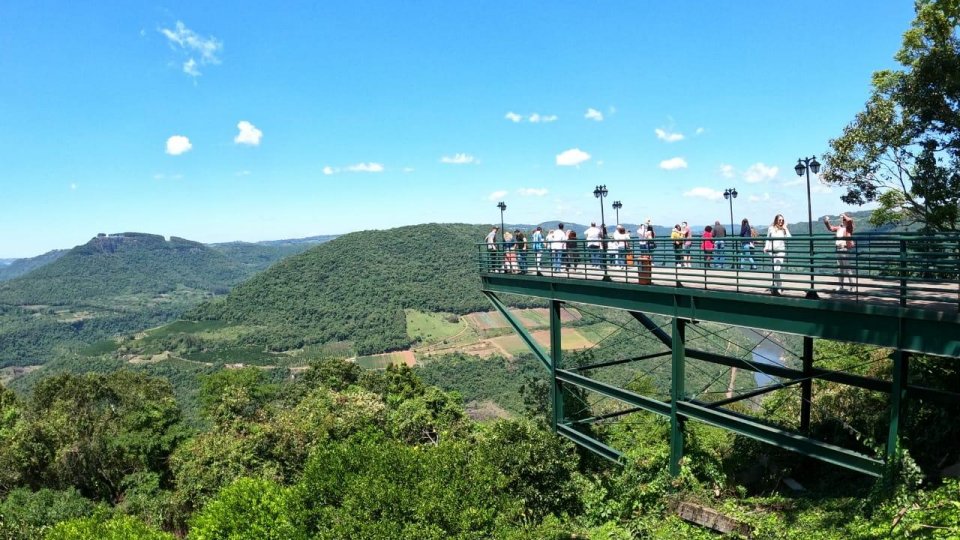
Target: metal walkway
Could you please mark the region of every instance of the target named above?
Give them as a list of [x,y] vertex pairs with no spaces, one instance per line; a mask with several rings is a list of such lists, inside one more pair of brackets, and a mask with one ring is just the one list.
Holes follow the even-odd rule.
[[[610,460],[621,461],[621,453],[579,429],[585,422],[568,419],[563,410],[563,387],[568,384],[630,405],[625,414],[639,409],[671,418],[671,472],[677,473],[683,453],[683,425],[688,420],[699,421],[869,475],[880,476],[884,462],[896,452],[902,406],[906,397],[952,404],[960,403],[960,393],[909,385],[909,356],[917,353],[944,357],[945,362],[960,360],[960,236],[923,236],[906,234],[857,237],[856,249],[839,252],[832,236],[796,236],[788,240],[775,270],[772,257],[761,254],[764,239],[755,239],[753,251],[739,239],[726,242],[732,249],[712,253],[697,249],[674,249],[671,240],[658,239],[656,248],[635,240],[617,250],[594,249],[580,241],[546,244],[541,252],[498,244],[496,252],[481,244],[477,246],[481,288],[550,373],[555,431]],[[563,366],[559,313],[563,305],[570,302],[626,310],[647,331],[669,347],[672,367],[670,399],[658,400],[607,384]],[[802,369],[764,365],[762,371],[780,378],[779,384],[733,398],[710,402],[698,401],[685,390],[685,359],[690,358],[751,371],[760,371],[757,365],[744,359],[688,348],[685,337],[688,323],[709,321],[803,336]],[[867,455],[812,439],[804,434],[809,429],[814,378],[890,394],[887,449],[884,456]],[[813,357],[813,339],[830,339],[891,348],[892,379],[884,380],[816,368]],[[725,408],[731,403],[795,385],[802,390],[800,432],[785,430]],[[548,353],[535,342],[498,296],[504,293],[538,297],[551,302],[551,345]],[[668,316],[673,323],[670,333],[658,328],[648,314]],[[779,283],[778,295],[770,294],[776,269]],[[845,291],[836,291],[842,279]],[[643,358],[604,363],[609,365]]]

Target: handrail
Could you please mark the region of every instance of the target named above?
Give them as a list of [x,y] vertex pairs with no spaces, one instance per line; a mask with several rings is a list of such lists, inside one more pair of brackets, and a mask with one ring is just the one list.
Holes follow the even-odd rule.
[[[763,253],[768,237],[753,238],[730,236],[713,239],[715,250],[706,249],[702,238],[682,239],[678,249],[671,238],[655,237],[653,247],[648,241],[634,238],[619,242],[609,238],[599,249],[582,239],[543,243],[543,249],[537,252],[529,240],[521,250],[515,242],[496,242],[492,251],[486,243],[478,243],[478,268],[481,274],[520,274],[569,279],[599,279],[643,285],[650,284],[734,291],[749,294],[783,294],[787,296],[808,296],[812,290],[826,300],[887,302],[906,307],[960,311],[960,234],[867,233],[851,236],[852,244],[828,234],[798,235],[782,239],[782,251]],[[779,285],[773,293],[775,277]]]

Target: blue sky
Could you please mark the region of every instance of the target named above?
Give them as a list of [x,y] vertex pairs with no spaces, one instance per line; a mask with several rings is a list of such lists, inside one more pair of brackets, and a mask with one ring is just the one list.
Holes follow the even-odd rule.
[[[821,154],[865,103],[872,71],[896,66],[892,58],[913,16],[912,1],[781,2],[757,1],[689,2],[451,2],[84,2],[5,0],[0,9],[0,257],[24,257],[83,243],[99,232],[140,231],[210,242],[290,238],[434,222],[499,222],[498,200],[507,202],[506,222],[599,221],[599,203],[591,193],[597,184],[606,184],[610,202],[622,201],[621,222],[704,223],[730,220],[723,189],[736,186],[735,217],[764,223],[779,211],[795,222],[806,215],[806,193],[792,169],[798,157]],[[814,216],[843,210],[839,190],[814,185]]]

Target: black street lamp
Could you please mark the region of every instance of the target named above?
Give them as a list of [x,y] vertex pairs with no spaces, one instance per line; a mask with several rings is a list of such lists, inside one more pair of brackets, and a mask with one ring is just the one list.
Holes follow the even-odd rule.
[[804,176],[806,173],[806,181],[808,205],[808,233],[810,237],[809,244],[810,266],[810,288],[806,294],[806,298],[811,299],[820,299],[814,288],[814,247],[812,225],[812,210],[811,199],[810,176],[811,171],[815,174],[819,173],[821,163],[817,162],[815,156],[808,158],[799,159],[795,169],[798,176]]
[[620,224],[619,215],[619,211],[622,207],[623,206],[621,202],[619,201],[614,201],[612,205],[612,206],[616,211],[616,224]]
[[603,199],[609,193],[605,185],[598,185],[593,192],[594,196],[600,199],[601,217],[601,223],[604,227],[605,225]]
[[504,225],[504,219],[503,214],[507,207],[505,203],[501,201],[496,206],[500,209],[501,215],[501,241],[506,241],[504,236],[505,232]]
[[731,226],[728,235],[732,236],[736,236],[734,228],[734,224],[732,206],[733,200],[739,195],[735,188],[727,188],[723,194],[725,199],[729,200],[730,214],[730,222]]

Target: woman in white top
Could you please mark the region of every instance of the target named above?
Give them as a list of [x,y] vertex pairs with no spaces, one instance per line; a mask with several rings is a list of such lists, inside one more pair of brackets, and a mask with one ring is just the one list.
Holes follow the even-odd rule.
[[786,252],[786,245],[785,238],[790,238],[791,235],[785,224],[785,220],[782,214],[777,214],[768,230],[767,237],[764,247],[763,252],[772,254],[773,260],[773,266],[772,283],[770,291],[773,296],[782,296],[782,286],[783,288],[781,271],[785,260]]

